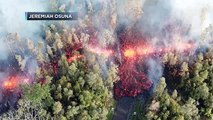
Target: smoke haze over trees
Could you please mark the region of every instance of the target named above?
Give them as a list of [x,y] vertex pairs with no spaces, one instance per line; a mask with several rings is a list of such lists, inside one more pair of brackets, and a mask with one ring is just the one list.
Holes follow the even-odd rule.
[[[213,2],[210,0],[141,0],[86,0],[51,0],[47,1],[43,0],[21,1],[8,0],[6,1],[0,1],[0,43],[2,46],[0,48],[0,81],[2,84],[0,87],[0,105],[8,107],[0,117],[0,119],[28,119],[35,120],[39,119],[82,120],[107,120],[114,110],[113,85],[119,80],[119,68],[123,62],[125,55],[123,55],[123,46],[132,47],[135,51],[130,50],[129,55],[139,54],[143,48],[148,55],[137,55],[137,64],[134,63],[136,71],[142,72],[153,82],[154,92],[148,104],[131,113],[137,112],[133,119],[145,118],[149,120],[155,119],[160,120],[169,119],[173,120],[196,119],[213,119],[213,57],[212,42]],[[38,12],[48,11],[59,12],[64,12],[77,11],[79,15],[78,21],[26,21],[24,18],[24,12]],[[8,92],[4,90],[4,81],[11,78],[17,78],[13,76],[20,76],[16,83],[18,87],[13,90]],[[13,85],[6,84],[9,89]],[[149,46],[152,50],[148,51]]]

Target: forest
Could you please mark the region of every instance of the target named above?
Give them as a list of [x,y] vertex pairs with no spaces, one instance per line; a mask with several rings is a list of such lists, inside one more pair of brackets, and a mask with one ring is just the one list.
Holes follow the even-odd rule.
[[[134,99],[133,107],[129,110],[129,119],[136,120],[213,120],[213,30],[211,25],[205,28],[196,40],[188,40],[189,33],[187,32],[192,28],[178,21],[172,22],[168,21],[163,28],[155,29],[161,19],[152,22],[157,22],[150,28],[150,24],[137,22],[148,20],[142,17],[150,17],[148,10],[153,8],[146,8],[150,3],[144,3],[144,12],[141,7],[140,0],[131,2],[122,3],[131,8],[124,12],[116,9],[121,9],[124,7],[117,5],[120,1],[112,0],[104,3],[81,0],[75,3],[65,0],[51,0],[48,5],[48,10],[55,12],[67,12],[75,5],[84,6],[77,8],[83,12],[79,14],[77,21],[52,21],[44,22],[39,29],[40,38],[36,40],[25,38],[18,33],[7,34],[6,41],[13,43],[10,47],[10,54],[5,63],[11,62],[8,66],[4,66],[0,59],[0,65],[10,70],[10,74],[15,75],[8,80],[1,81],[3,88],[0,87],[0,94],[4,93],[5,99],[12,99],[8,96],[16,96],[14,105],[12,105],[6,100],[2,103],[4,97],[0,97],[0,110],[6,107],[3,113],[0,112],[0,120],[115,120],[114,116],[117,110],[117,103],[122,99],[128,97]],[[148,99],[141,100],[137,97],[146,92],[150,92]],[[142,32],[138,29],[145,26],[149,27]],[[156,1],[156,9],[162,4]],[[122,14],[131,15],[124,20],[122,19],[126,16]],[[156,30],[156,32],[149,32],[152,30]]]

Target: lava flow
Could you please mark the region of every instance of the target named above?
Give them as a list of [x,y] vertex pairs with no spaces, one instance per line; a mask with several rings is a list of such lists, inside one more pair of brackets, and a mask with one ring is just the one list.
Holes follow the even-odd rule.
[[10,76],[9,78],[3,81],[2,86],[3,89],[11,91],[15,90],[20,84],[29,84],[30,80],[28,78],[21,76],[22,77],[18,76]]
[[137,70],[136,67],[138,60],[139,60],[137,56],[141,54],[145,49],[136,50],[135,48],[137,47],[133,46],[129,46],[126,49],[124,44],[124,48],[120,48],[122,49],[122,53],[123,59],[120,65],[119,66],[119,74],[120,80],[115,83],[114,84],[114,96],[117,100],[118,99],[125,96],[129,96],[134,97],[144,92],[144,91],[149,89],[152,85],[152,81],[148,79],[144,73]]
[[15,77],[11,77],[10,79],[4,81],[3,84],[3,88],[7,90],[12,90],[16,88],[18,83],[17,84],[17,79]]
[[135,56],[136,53],[133,49],[129,48],[131,49],[126,49],[124,52],[124,56],[127,57],[131,58]]
[[126,96],[134,97],[140,94],[149,89],[152,85],[153,84],[151,80],[149,80],[144,72],[142,72],[135,67],[141,63],[141,61],[140,60],[145,58],[151,55],[157,55],[159,56],[165,53],[172,52],[180,52],[178,53],[186,52],[188,53],[194,46],[190,43],[179,43],[177,49],[172,49],[172,46],[161,48],[154,48],[153,46],[145,44],[140,43],[130,44],[124,43],[126,44],[122,45],[121,52],[122,50],[121,56],[122,54],[122,60],[119,66],[119,74],[120,80],[114,83],[114,97],[117,99]]
[[[155,56],[160,56],[166,53],[171,52],[181,53],[190,51],[194,46],[193,44],[189,43],[183,43],[181,42],[175,43],[176,47],[169,46],[165,47],[155,47],[151,45],[147,44],[143,42],[138,42],[132,43],[124,42],[121,46],[120,48],[121,52],[121,58],[122,58],[119,64],[118,73],[120,80],[115,82],[114,85],[114,97],[117,99],[126,96],[134,97],[144,92],[145,91],[149,90],[152,85],[152,81],[148,79],[147,75],[143,72],[141,72],[145,70],[140,70],[136,67],[142,63],[140,62],[144,62],[143,59],[145,59],[154,55]],[[92,53],[99,55],[103,55],[107,57],[117,57],[117,55],[114,49],[111,49],[114,47],[99,47],[101,46],[97,42],[93,42],[86,45],[83,47],[82,43],[79,43],[75,45],[71,46],[67,46],[65,49],[66,54],[67,62],[70,63],[83,57],[82,50],[84,49]],[[53,73],[57,73],[58,65],[57,59],[53,66],[55,72]],[[141,68],[139,69],[143,69],[145,68]],[[75,52],[76,50],[77,54]]]
[[82,55],[75,55],[71,57],[68,57],[67,60],[68,63],[74,62],[73,61],[81,58],[85,56]]
[[103,55],[107,57],[109,57],[113,55],[113,50],[105,48],[98,47],[93,45],[88,45],[86,49],[89,51],[98,55]]

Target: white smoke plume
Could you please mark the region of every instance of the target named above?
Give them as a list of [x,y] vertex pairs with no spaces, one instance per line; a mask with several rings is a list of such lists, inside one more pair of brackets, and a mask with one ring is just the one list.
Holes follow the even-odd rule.
[[41,21],[27,21],[25,18],[25,12],[43,12],[47,9],[47,5],[45,0],[30,0],[32,1],[24,0],[20,1],[8,0],[2,0],[4,1],[0,1],[0,32],[7,33],[13,33],[17,32],[23,37],[33,37],[36,33],[40,31],[40,29]]
[[151,81],[152,79],[153,85],[153,89],[155,89],[158,83],[159,78],[162,77],[163,71],[162,64],[161,66],[160,60],[148,59],[148,61],[147,62],[150,69],[148,72],[148,77]]
[[[4,95],[5,93],[2,87],[3,83],[3,81],[9,79],[9,76],[13,76],[15,71],[18,75],[20,71],[13,70],[18,68],[19,67],[16,62],[15,55],[12,51],[17,52],[21,50],[21,49],[25,49],[27,48],[22,48],[18,42],[22,43],[26,43],[26,39],[30,39],[36,42],[37,41],[41,39],[40,33],[41,31],[41,25],[44,24],[40,21],[27,21],[25,17],[25,12],[43,12],[47,11],[48,6],[47,2],[49,1],[45,0],[13,0],[1,0],[0,3],[0,46],[1,44],[0,51],[0,104],[0,114],[5,111],[5,104],[8,103],[10,107],[13,107],[18,98],[17,94],[15,93],[11,95],[6,96]],[[26,64],[24,70],[26,70],[31,76],[32,78],[35,73],[35,69],[37,66],[37,61],[35,61],[35,58],[32,58],[28,60],[31,62]],[[23,52],[19,54],[23,57],[22,58],[27,60],[29,55],[23,51]],[[15,38],[9,38],[9,36],[13,37]],[[11,39],[15,39],[12,42]],[[16,68],[11,68],[13,67],[18,67]]]
[[2,0],[4,1],[0,1],[0,43],[2,47],[0,49],[1,54],[0,56],[0,60],[2,59],[6,59],[9,53],[9,50],[7,45],[6,42],[8,42],[6,36],[8,33],[12,33],[13,34],[17,33],[18,36],[22,38],[31,39],[35,41],[40,39],[40,34],[42,22],[40,21],[27,21],[25,18],[25,12],[42,12],[46,10],[47,8],[47,1],[43,0],[30,0],[32,1],[24,0],[20,1],[8,0]]
[[175,15],[177,18],[181,20],[185,23],[191,24],[191,29],[190,33],[192,36],[196,36],[196,37],[201,34],[202,30],[203,30],[211,24],[213,24],[213,1],[211,0],[195,0],[197,1],[191,0],[186,0],[188,1],[180,0],[172,0],[171,3],[173,8],[171,12],[171,14]]
[[188,1],[182,0],[146,0],[143,7],[144,13],[140,21],[139,20],[139,25],[138,29],[140,29],[143,33],[148,34],[150,34],[153,38],[156,37],[160,37],[159,41],[163,41],[164,40],[169,41],[167,37],[172,32],[167,29],[165,29],[170,23],[170,25],[174,25],[173,27],[180,29],[185,32],[185,36],[181,36],[190,39],[190,38],[195,41],[201,38],[201,34],[206,31],[204,31],[209,25],[213,24],[213,1],[209,0],[186,0]]

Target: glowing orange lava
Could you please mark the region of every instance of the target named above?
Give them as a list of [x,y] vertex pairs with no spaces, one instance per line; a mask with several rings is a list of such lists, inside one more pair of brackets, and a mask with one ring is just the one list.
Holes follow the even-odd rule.
[[135,56],[136,55],[136,51],[135,53],[134,49],[128,48],[130,49],[126,49],[124,52],[124,56],[127,57],[131,58]]
[[11,77],[9,80],[5,80],[3,83],[3,88],[6,89],[10,90],[13,89],[17,87],[17,79],[15,77]]
[[88,45],[87,48],[87,50],[95,54],[99,55],[103,55],[107,57],[111,56],[113,53],[113,51],[111,49],[103,48],[92,45]]
[[141,47],[139,48],[137,48],[137,54],[140,55],[148,55],[154,52],[152,48],[150,47],[144,47],[146,48]]
[[83,57],[83,55],[75,55],[69,58],[67,58],[67,62],[69,63],[73,62],[73,61]]

